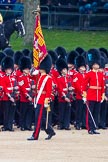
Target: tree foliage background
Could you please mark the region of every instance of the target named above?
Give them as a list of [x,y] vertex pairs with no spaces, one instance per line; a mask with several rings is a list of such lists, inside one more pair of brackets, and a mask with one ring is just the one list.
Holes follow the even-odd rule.
[[36,10],[38,5],[40,4],[40,0],[25,0],[24,3],[24,23],[26,31],[26,34],[24,38],[24,45],[32,45],[33,43],[34,28],[35,26],[35,15],[31,12],[34,10]]

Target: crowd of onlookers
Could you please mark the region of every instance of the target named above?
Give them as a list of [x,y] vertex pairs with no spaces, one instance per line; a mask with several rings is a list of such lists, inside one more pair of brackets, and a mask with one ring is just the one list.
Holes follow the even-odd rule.
[[22,8],[23,4],[23,0],[0,0],[0,9],[9,9],[18,10],[22,10],[23,6]]
[[108,0],[41,0],[40,3],[40,5],[46,5],[51,6],[64,7],[62,6],[68,7],[70,8],[74,6],[78,7],[79,12],[82,14],[96,13],[97,12],[99,8],[106,10],[108,10]]
[[[102,10],[107,11],[108,9],[108,0],[40,0],[40,5],[43,6],[41,5],[46,5],[50,7],[57,6],[55,7],[60,7],[60,8],[64,7],[68,8],[77,7],[79,11],[79,13],[84,14],[94,13],[98,12],[99,9],[104,9]],[[0,0],[0,9],[11,9],[19,11],[23,10],[23,4],[24,0]]]

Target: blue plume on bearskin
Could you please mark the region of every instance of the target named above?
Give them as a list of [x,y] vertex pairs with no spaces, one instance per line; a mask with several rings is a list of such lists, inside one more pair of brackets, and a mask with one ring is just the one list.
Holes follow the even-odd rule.
[[100,51],[98,49],[92,48],[93,49],[89,49],[87,53],[87,62],[90,68],[92,68],[92,67],[95,63],[99,65],[101,64],[101,60],[100,57],[101,59]]
[[52,64],[52,60],[50,55],[47,55],[44,59],[40,64],[39,68],[45,70],[47,74],[50,72]]

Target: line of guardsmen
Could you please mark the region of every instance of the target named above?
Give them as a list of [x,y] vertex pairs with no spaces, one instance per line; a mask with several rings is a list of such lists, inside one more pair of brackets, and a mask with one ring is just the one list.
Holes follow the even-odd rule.
[[[74,124],[75,129],[79,130],[84,128],[87,129],[89,134],[100,134],[95,130],[99,128],[103,129],[107,129],[108,111],[108,52],[105,48],[95,49],[93,48],[86,51],[80,47],[77,48],[68,53],[66,51],[64,47],[58,47],[54,50],[49,50],[48,53],[52,60],[51,67],[48,71],[49,75],[52,80],[52,92],[50,98],[50,106],[51,110],[49,114],[48,123],[52,126],[57,125],[57,129],[62,130],[71,130],[70,124]],[[15,123],[22,131],[29,130],[33,130],[32,127],[35,122],[34,100],[37,94],[38,96],[37,83],[37,75],[33,66],[33,54],[31,50],[26,49],[19,51],[14,52],[11,48],[6,48],[4,51],[0,52],[0,67],[1,65],[0,74],[0,122],[3,126],[1,131],[14,131],[13,126]],[[46,62],[48,63],[43,64],[42,68],[47,71],[47,66],[50,63]],[[46,95],[48,93],[43,91],[42,94]],[[88,110],[85,103],[88,105],[90,112]],[[42,126],[41,124],[41,129],[43,129]]]

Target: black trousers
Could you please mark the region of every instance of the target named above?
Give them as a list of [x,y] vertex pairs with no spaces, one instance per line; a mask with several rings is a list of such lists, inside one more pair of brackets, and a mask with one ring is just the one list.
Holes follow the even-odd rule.
[[12,129],[13,127],[13,123],[15,112],[15,108],[16,108],[12,103],[11,101],[2,101],[3,111],[3,124],[5,129]]
[[37,106],[35,110],[35,129],[33,133],[34,138],[37,139],[39,138],[39,136],[41,125],[42,127],[48,135],[54,133],[54,131],[51,125],[50,126],[49,122],[46,130],[46,109],[42,106],[44,105],[37,104]]
[[3,110],[2,101],[0,101],[0,125],[3,125]]
[[59,102],[59,124],[60,128],[69,128],[70,124],[70,120],[71,110],[71,106],[69,106],[69,103],[65,102]]
[[82,126],[83,118],[84,105],[83,100],[76,100],[76,126],[82,127],[80,126]]
[[107,101],[103,101],[101,104],[100,113],[99,124],[101,127],[105,127],[106,126],[106,122],[107,110]]
[[33,109],[33,105],[29,105],[31,104],[28,102],[21,102],[20,105],[20,124],[21,128],[27,129],[31,128],[32,124]]
[[[101,103],[96,101],[88,101],[88,105],[90,110],[95,122],[97,127],[99,126],[99,114]],[[96,129],[90,114],[88,111],[88,130],[95,130]]]

